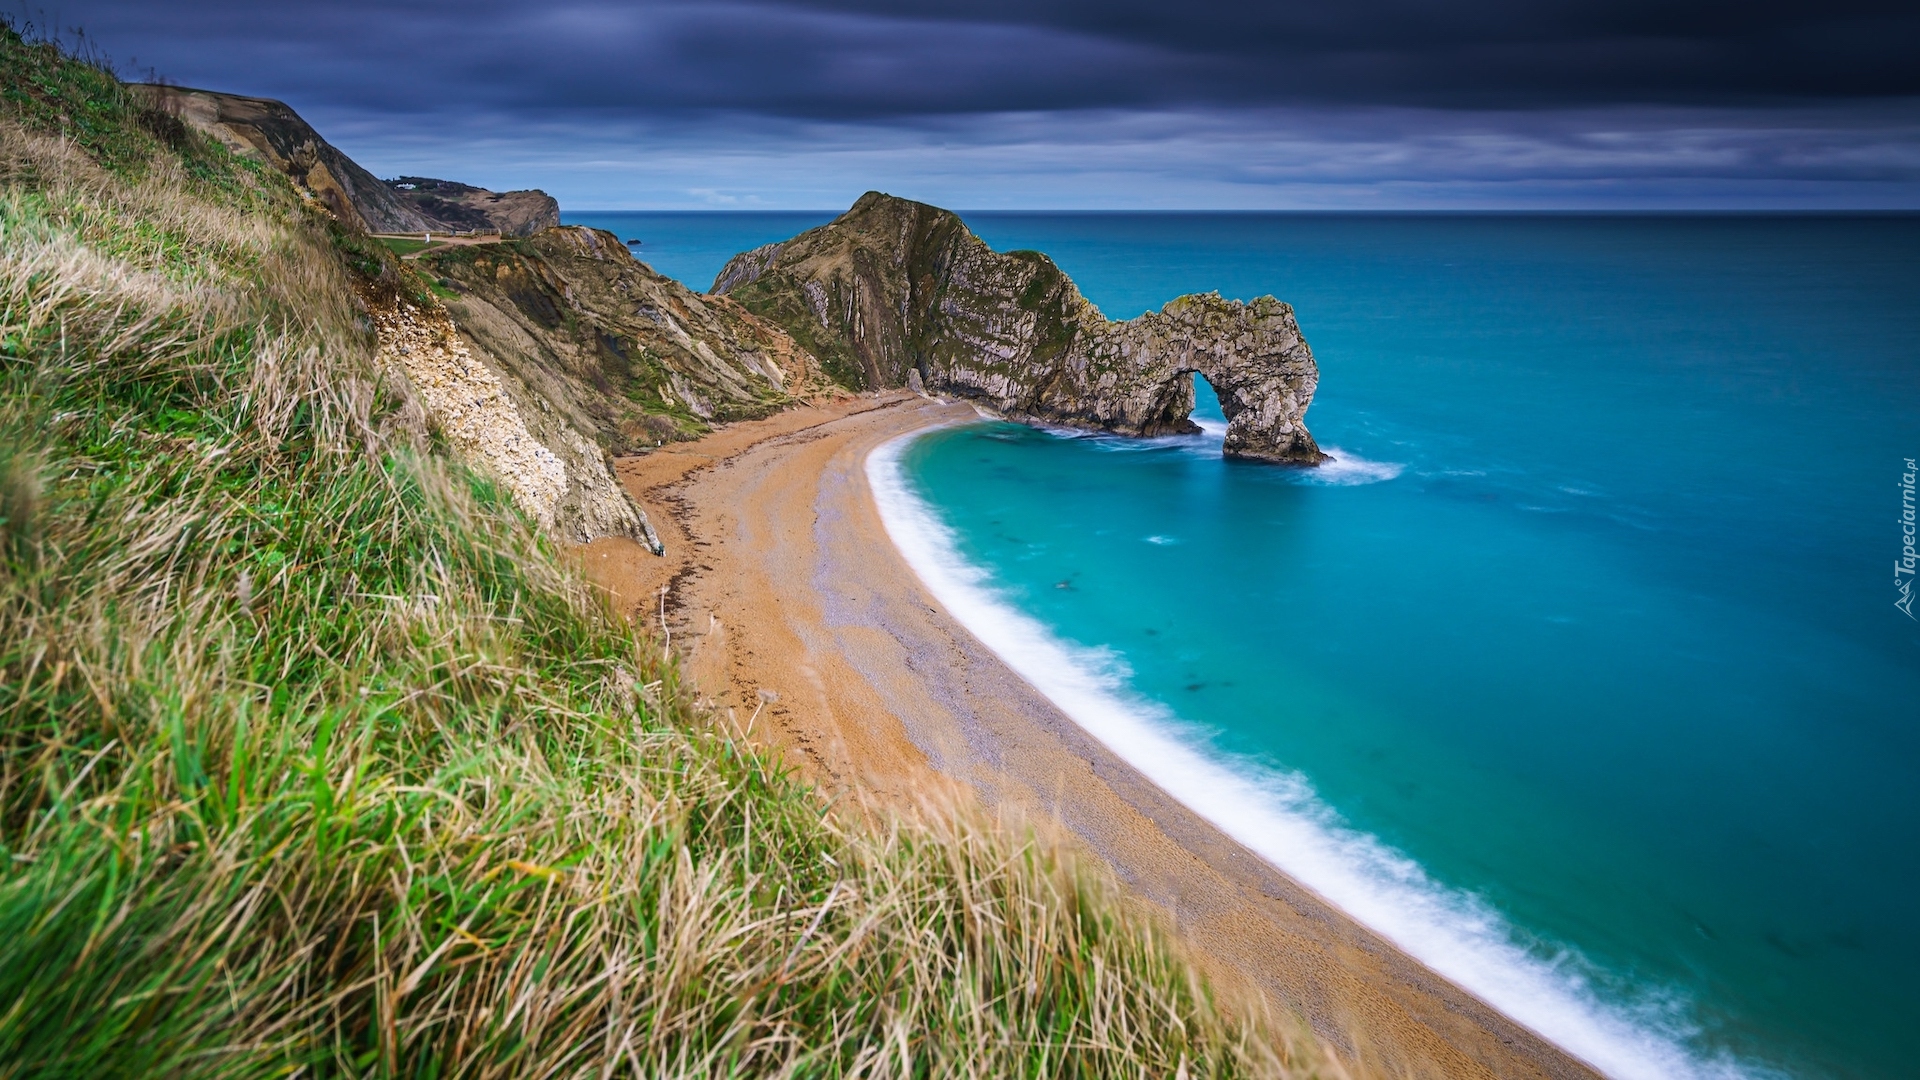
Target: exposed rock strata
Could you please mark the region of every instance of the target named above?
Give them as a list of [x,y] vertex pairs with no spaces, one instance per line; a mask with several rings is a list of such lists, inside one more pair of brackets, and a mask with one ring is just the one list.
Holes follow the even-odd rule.
[[579,227],[558,227],[524,240],[440,249],[425,253],[413,264],[455,294],[446,305],[472,350],[521,382],[551,412],[616,455],[702,434],[712,423],[763,416],[797,400],[831,389],[816,361],[785,332],[726,298],[701,296],[639,262],[613,234]]
[[233,152],[262,160],[287,174],[300,187],[324,203],[339,220],[371,233],[451,232],[496,229],[508,235],[526,235],[559,223],[557,202],[540,190],[498,193],[444,181],[422,181],[439,187],[429,190],[400,188],[378,179],[325,140],[290,107],[276,100],[161,85],[136,86],[152,108],[170,114],[227,146]]
[[617,535],[640,540],[658,552],[661,546],[649,522],[616,481],[599,446],[545,410],[513,376],[481,361],[466,345],[443,309],[399,300],[375,307],[372,313],[382,359],[407,375],[429,418],[463,459],[500,480],[518,505],[546,529],[576,543]]
[[815,359],[782,330],[724,298],[703,297],[637,261],[611,233],[559,226],[532,238],[436,249],[405,265],[397,297],[368,298],[385,360],[406,374],[431,419],[461,456],[500,478],[523,509],[557,535],[577,543],[608,536],[630,536],[659,551],[658,537],[612,476],[610,457],[701,434],[714,422],[765,415],[804,397],[833,391]]
[[1312,465],[1324,458],[1302,421],[1317,385],[1317,366],[1288,305],[1267,296],[1246,304],[1210,294],[1183,297],[1126,323],[1107,320],[1045,255],[1033,251],[993,252],[950,211],[870,192],[838,220],[787,241],[735,256],[712,288],[784,327],[836,377],[856,387],[904,386],[915,372],[929,391],[973,398],[1004,414],[1139,436],[1192,431],[1192,372],[1204,375],[1218,393],[1228,424],[1225,452],[1229,457]]

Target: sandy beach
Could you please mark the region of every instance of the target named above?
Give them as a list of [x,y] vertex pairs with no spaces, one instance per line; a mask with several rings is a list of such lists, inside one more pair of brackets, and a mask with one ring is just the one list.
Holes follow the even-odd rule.
[[975,418],[972,408],[896,392],[792,410],[616,463],[619,478],[653,519],[667,550],[662,558],[627,540],[601,540],[579,550],[587,569],[639,623],[666,627],[701,697],[760,739],[779,746],[812,779],[828,789],[856,788],[882,799],[903,799],[939,783],[968,783],[989,803],[1012,803],[1057,820],[1109,863],[1135,893],[1167,910],[1204,964],[1248,978],[1277,1009],[1298,1011],[1324,1037],[1350,1050],[1359,1032],[1374,1064],[1449,1077],[1592,1078],[1591,1070],[1404,955],[1165,795],[1079,728],[940,608],[889,541],[867,487],[864,464],[872,449],[908,431]]

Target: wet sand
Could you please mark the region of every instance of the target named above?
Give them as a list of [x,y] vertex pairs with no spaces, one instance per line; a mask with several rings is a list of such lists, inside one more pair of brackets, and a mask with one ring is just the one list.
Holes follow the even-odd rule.
[[942,783],[968,783],[989,803],[1012,803],[1057,820],[1108,862],[1135,893],[1166,908],[1203,964],[1250,979],[1278,1009],[1302,1013],[1320,1035],[1350,1051],[1360,1035],[1365,1059],[1376,1065],[1447,1077],[1594,1078],[1594,1072],[1401,953],[1165,795],[1082,731],[940,608],[888,540],[867,487],[864,460],[875,447],[910,430],[974,419],[973,409],[896,392],[792,410],[617,463],[617,475],[652,518],[667,551],[658,558],[633,541],[602,539],[579,550],[588,571],[639,622],[668,629],[699,695],[757,739],[777,745],[814,781],[830,789],[856,788],[872,798],[905,800]]

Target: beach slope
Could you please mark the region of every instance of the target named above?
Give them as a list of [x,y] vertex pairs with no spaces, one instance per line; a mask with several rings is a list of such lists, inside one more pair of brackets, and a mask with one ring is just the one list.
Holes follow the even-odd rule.
[[1277,1007],[1303,1014],[1318,1033],[1378,1067],[1451,1077],[1592,1078],[1592,1070],[1412,960],[1176,803],[1085,733],[940,608],[888,539],[869,489],[864,465],[874,449],[918,428],[976,420],[973,409],[895,392],[796,409],[616,463],[621,480],[659,525],[668,555],[658,558],[630,540],[604,539],[580,549],[588,570],[639,621],[667,628],[702,696],[757,739],[782,746],[794,763],[821,785],[901,805],[945,784],[965,783],[991,803],[1009,803],[1055,819],[1111,864],[1132,890],[1168,910],[1202,961],[1224,978],[1249,980]]

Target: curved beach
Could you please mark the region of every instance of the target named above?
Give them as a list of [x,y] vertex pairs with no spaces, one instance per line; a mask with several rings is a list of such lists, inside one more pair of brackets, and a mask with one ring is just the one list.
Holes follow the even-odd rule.
[[653,517],[668,553],[658,558],[630,540],[601,540],[581,549],[587,569],[639,621],[667,627],[702,698],[773,744],[821,785],[901,800],[951,780],[967,783],[990,803],[1011,803],[1054,818],[1110,863],[1135,893],[1166,908],[1205,964],[1247,977],[1278,1008],[1303,1013],[1319,1034],[1381,1066],[1459,1077],[1594,1077],[1592,1070],[1413,960],[1159,790],[1075,724],[940,607],[889,539],[867,483],[866,459],[879,446],[918,429],[975,418],[973,409],[898,392],[796,409],[617,463],[620,480]]

